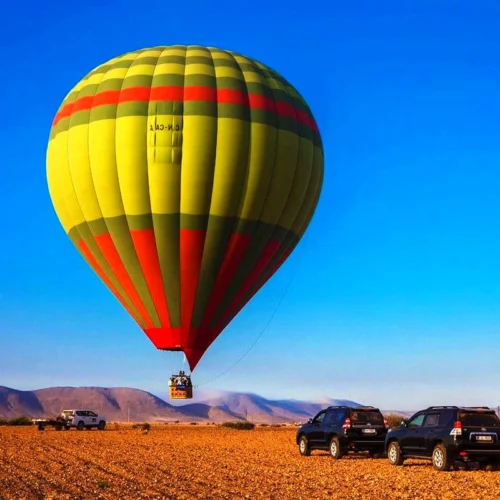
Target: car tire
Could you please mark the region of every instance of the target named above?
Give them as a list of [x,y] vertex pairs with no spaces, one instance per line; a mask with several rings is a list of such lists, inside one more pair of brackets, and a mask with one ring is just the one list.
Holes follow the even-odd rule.
[[77,430],[81,431],[84,430],[85,426],[83,421],[79,421],[77,425]]
[[439,471],[448,471],[452,464],[449,459],[447,451],[445,446],[441,443],[435,446],[432,453],[432,463],[435,469]]
[[309,445],[307,438],[305,436],[301,436],[301,437],[299,441],[299,451],[302,456],[310,456],[311,451]]
[[334,436],[331,440],[329,446],[329,451],[332,458],[336,460],[342,458],[342,453],[339,440],[337,436]]
[[387,456],[390,464],[396,466],[401,466],[404,462],[404,458],[400,447],[398,441],[391,441],[388,447],[387,452]]
[[100,421],[97,427],[98,430],[103,431],[105,429],[106,423],[104,421]]

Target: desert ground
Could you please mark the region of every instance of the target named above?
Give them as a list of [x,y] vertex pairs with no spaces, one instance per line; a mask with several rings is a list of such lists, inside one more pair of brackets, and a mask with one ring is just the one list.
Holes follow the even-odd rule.
[[148,433],[123,425],[111,424],[106,431],[57,431],[50,429],[40,433],[35,427],[0,427],[0,500],[21,499],[171,499],[175,500],[210,499],[350,499],[483,499],[500,498],[500,472],[468,471],[436,472],[427,462],[409,461],[402,467],[391,467],[385,459],[371,459],[363,457],[346,457],[336,462],[325,452],[315,452],[309,457],[300,456],[294,440],[296,429],[289,427],[257,427],[253,430],[235,430],[213,425],[153,425]]

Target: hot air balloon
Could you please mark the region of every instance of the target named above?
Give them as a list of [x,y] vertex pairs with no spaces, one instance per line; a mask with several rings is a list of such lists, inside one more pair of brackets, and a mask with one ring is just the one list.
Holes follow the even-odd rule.
[[[50,196],[59,221],[79,252],[159,350],[183,351],[192,372],[210,345],[291,254],[308,226],[317,205],[323,179],[323,149],[319,130],[311,111],[297,90],[275,71],[257,61],[230,51],[207,47],[178,45],[149,48],[123,54],[93,69],[67,94],[53,120],[47,151],[47,177]],[[189,387],[171,387],[171,397],[192,397],[190,378],[186,375]]]

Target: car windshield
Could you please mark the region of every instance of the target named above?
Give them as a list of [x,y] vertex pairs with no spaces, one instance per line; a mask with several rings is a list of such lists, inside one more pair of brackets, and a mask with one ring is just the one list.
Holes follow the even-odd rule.
[[464,427],[491,427],[500,428],[500,421],[498,417],[493,413],[471,412],[460,412],[459,419]]
[[383,424],[384,422],[382,414],[380,412],[372,411],[353,411],[351,414],[351,418],[354,424],[368,424],[366,423],[375,424]]

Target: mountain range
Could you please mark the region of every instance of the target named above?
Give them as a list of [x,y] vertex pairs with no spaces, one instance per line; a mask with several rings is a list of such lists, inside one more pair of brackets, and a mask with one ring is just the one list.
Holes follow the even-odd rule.
[[71,387],[54,387],[28,391],[23,391],[0,386],[0,418],[11,418],[19,416],[38,417],[54,417],[64,409],[87,408],[106,416],[108,421],[135,422],[145,421],[154,422],[200,422],[250,421],[258,424],[287,423],[302,422],[313,416],[321,409],[331,405],[362,406],[358,403],[347,400],[326,399],[310,402],[295,400],[270,400],[256,394],[219,391],[208,395],[203,400],[203,395],[195,402],[173,406],[157,395],[142,390],[131,388]]

